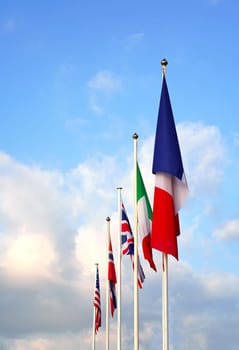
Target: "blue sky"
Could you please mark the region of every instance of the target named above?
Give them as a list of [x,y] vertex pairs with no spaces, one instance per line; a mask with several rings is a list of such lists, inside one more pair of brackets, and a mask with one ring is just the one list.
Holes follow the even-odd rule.
[[[113,249],[117,261],[117,186],[123,186],[123,198],[132,223],[132,133],[139,133],[139,159],[143,176],[151,199],[153,194],[154,179],[151,173],[153,145],[161,86],[161,58],[168,59],[167,81],[190,192],[187,202],[181,213],[182,234],[179,240],[179,263],[170,258],[169,275],[170,319],[170,350],[193,349],[200,350],[238,348],[238,312],[239,278],[238,261],[239,220],[237,180],[239,169],[238,87],[238,3],[234,0],[130,1],[45,1],[38,2],[14,0],[0,3],[0,93],[1,97],[0,110],[1,125],[0,132],[0,281],[0,350],[32,350],[91,349],[92,302],[94,283],[94,263],[97,258],[101,265],[102,303],[104,309],[105,275],[105,217],[111,216]],[[140,294],[140,349],[156,350],[161,340],[161,274],[151,272],[143,261],[146,277],[144,287]],[[132,348],[132,277],[129,261],[123,260],[123,349]],[[97,336],[97,349],[104,349],[104,325]],[[115,341],[116,319],[111,322],[111,345]],[[155,251],[155,258],[160,271],[161,255]]]

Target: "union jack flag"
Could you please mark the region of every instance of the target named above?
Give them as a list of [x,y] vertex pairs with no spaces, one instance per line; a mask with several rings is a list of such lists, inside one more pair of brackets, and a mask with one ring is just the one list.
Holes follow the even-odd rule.
[[[130,255],[130,257],[132,265],[133,271],[134,269],[134,239],[128,217],[123,202],[122,205],[121,226],[121,237],[122,251],[122,255]],[[142,283],[144,282],[145,276],[143,269],[140,262],[139,255],[138,257],[138,284],[141,289],[142,287]]]
[[101,307],[100,292],[100,288],[99,273],[98,266],[97,264],[96,273],[96,285],[94,295],[94,299],[93,303],[95,310],[95,332],[96,334],[99,329],[99,328],[101,325]]
[[110,239],[109,245],[108,264],[108,271],[109,289],[110,307],[112,318],[114,314],[114,310],[117,308],[116,293],[115,285],[117,282],[115,269],[114,260],[112,249],[112,246],[111,241]]

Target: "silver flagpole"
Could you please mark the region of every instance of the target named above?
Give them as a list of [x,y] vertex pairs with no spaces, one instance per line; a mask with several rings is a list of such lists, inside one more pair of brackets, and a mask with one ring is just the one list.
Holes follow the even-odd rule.
[[117,187],[118,193],[118,216],[119,224],[118,243],[118,272],[117,276],[118,280],[117,286],[118,284],[117,303],[118,301],[117,310],[117,350],[121,350],[121,263],[122,257],[121,244],[121,208],[122,204],[121,193],[122,187]]
[[109,350],[109,289],[108,270],[109,252],[110,234],[110,218],[108,217],[106,218],[107,226],[107,230],[106,249],[106,350]]
[[93,305],[93,322],[92,337],[92,350],[95,350],[95,308]]
[[[162,253],[162,261],[163,265],[162,278],[162,347],[163,350],[168,350],[169,348],[169,341],[168,320],[168,257],[167,253]],[[162,70],[162,75],[165,76],[166,74],[166,68],[168,63],[166,59],[161,60]]]
[[168,350],[169,348],[169,342],[168,321],[168,256],[166,253],[162,253],[163,264],[162,279],[162,338],[163,350]]
[[138,350],[139,348],[139,316],[138,311],[139,307],[138,284],[138,263],[139,265],[138,258],[138,225],[137,204],[137,144],[138,136],[135,132],[132,137],[133,137],[134,145],[134,167],[133,165],[134,173],[133,179],[134,185],[134,239],[134,350]]

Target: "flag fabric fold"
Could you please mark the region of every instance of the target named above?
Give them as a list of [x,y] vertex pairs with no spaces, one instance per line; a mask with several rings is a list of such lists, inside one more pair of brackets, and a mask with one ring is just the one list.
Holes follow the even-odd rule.
[[139,166],[137,161],[137,202],[138,222],[138,226],[139,234],[141,238],[142,242],[142,248],[145,259],[149,262],[150,266],[153,270],[157,271],[155,264],[153,260],[151,241],[152,216],[152,211],[148,196],[145,187]]
[[95,310],[95,332],[96,334],[101,326],[101,306],[100,289],[99,272],[98,266],[97,265],[96,272],[96,283],[94,295],[94,299],[93,303]]
[[117,280],[116,276],[115,267],[113,253],[112,249],[111,238],[109,244],[108,265],[108,272],[109,290],[110,308],[111,313],[112,317],[113,317],[115,309],[117,308],[116,291],[115,284],[116,286]]
[[152,171],[155,176],[155,185],[152,224],[152,247],[160,251],[171,255],[178,259],[178,254],[177,237],[180,233],[180,229],[178,212],[184,204],[188,193],[188,188],[183,166],[181,154],[169,95],[165,76],[163,77],[162,87],[159,108],[155,140],[153,162]]
[[[122,255],[130,255],[130,257],[132,265],[133,271],[134,269],[134,240],[133,235],[129,221],[129,220],[124,206],[122,202],[121,221],[121,231]],[[142,283],[144,282],[145,276],[142,266],[140,262],[139,255],[138,257],[138,285],[141,289],[142,287]]]

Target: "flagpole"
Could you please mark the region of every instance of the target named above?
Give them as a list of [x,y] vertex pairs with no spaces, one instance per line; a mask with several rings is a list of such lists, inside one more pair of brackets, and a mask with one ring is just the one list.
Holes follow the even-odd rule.
[[109,287],[108,270],[109,252],[110,234],[110,217],[107,217],[106,220],[107,230],[106,249],[106,350],[109,350]]
[[[93,304],[93,322],[92,337],[92,350],[95,350],[95,322],[96,318],[95,311],[95,307]],[[97,268],[99,264],[97,263],[95,263],[96,269],[97,272]]]
[[118,286],[117,291],[118,289],[117,298],[118,305],[117,308],[117,350],[121,350],[121,262],[122,258],[121,245],[122,245],[121,240],[121,210],[122,202],[121,193],[122,187],[117,187],[118,193],[118,217],[119,225],[118,244],[118,274],[117,272],[118,280]]
[[95,350],[95,308],[93,305],[93,322],[92,337],[92,350]]
[[[162,271],[162,350],[168,350],[169,348],[169,340],[168,319],[168,257],[167,253],[162,253],[162,262],[163,266]],[[168,63],[166,59],[162,59],[161,63],[162,69],[162,75],[165,76],[166,74],[166,68]]]
[[138,311],[139,307],[138,284],[138,263],[139,265],[138,258],[138,226],[137,203],[137,146],[138,136],[135,132],[132,137],[133,137],[134,147],[134,167],[133,165],[134,171],[133,181],[134,183],[134,350],[138,350],[139,348],[139,316]]
[[168,322],[168,256],[166,253],[162,253],[163,266],[162,277],[162,342],[163,346],[162,349],[164,350],[168,350],[169,348],[168,339],[169,341]]

